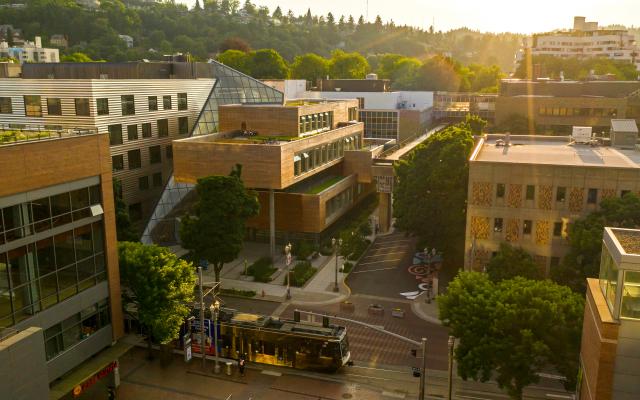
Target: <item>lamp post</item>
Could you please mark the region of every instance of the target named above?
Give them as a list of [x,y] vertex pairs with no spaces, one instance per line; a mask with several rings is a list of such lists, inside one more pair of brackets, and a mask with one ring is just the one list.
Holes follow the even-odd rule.
[[286,262],[286,271],[287,277],[286,275],[287,282],[286,297],[287,299],[291,299],[290,286],[290,270],[289,270],[291,262],[292,255],[291,254],[292,247],[291,243],[289,243],[285,246]]
[[214,336],[214,346],[215,356],[214,373],[219,375],[220,371],[219,359],[218,346],[218,341],[217,324],[220,307],[220,302],[216,299],[212,305],[211,304],[210,309],[214,322],[213,326]]
[[342,239],[338,239],[332,238],[331,242],[333,247],[334,247],[335,259],[335,277],[334,292],[339,292],[338,281],[338,263],[339,251],[342,245]]
[[455,339],[453,336],[449,336],[448,341],[448,378],[448,393],[447,400],[452,400],[452,385],[453,363],[453,355]]

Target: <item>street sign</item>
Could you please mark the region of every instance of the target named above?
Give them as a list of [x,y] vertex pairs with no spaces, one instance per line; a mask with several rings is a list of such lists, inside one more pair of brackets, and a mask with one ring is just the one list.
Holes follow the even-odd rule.
[[187,338],[189,339],[185,339],[184,344],[184,352],[185,362],[189,363],[188,362],[192,359],[192,349],[191,338]]
[[199,262],[199,266],[202,267],[203,270],[208,270],[208,266],[209,264],[207,260],[205,259],[201,259]]
[[376,183],[377,191],[377,192],[382,193],[392,193],[393,190],[394,176],[374,176],[374,179]]

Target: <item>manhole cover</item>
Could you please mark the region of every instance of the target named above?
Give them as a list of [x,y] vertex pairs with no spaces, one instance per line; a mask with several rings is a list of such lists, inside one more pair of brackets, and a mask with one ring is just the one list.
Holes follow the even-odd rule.
[[342,393],[342,398],[345,399],[349,399],[353,398],[353,395],[350,393],[344,393],[343,395]]

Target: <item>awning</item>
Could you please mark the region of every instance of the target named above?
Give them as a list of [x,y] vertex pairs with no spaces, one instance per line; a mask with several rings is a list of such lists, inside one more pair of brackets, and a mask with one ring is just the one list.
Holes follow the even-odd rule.
[[294,162],[296,162],[301,161],[301,157],[299,155],[295,155],[294,158]]
[[308,153],[303,153],[303,157],[305,158],[309,158],[309,157]]

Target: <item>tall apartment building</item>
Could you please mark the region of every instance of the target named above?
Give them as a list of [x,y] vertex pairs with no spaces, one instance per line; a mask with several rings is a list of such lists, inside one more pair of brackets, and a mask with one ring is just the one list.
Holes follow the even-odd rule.
[[635,118],[640,124],[640,81],[565,81],[505,79],[501,81],[498,96],[495,100],[495,124],[499,127],[515,117],[519,117],[531,121],[532,125],[524,132],[510,132],[518,134],[569,134],[573,126],[592,126],[596,132],[608,132],[610,119]]
[[599,279],[588,279],[580,356],[580,364],[582,371],[582,379],[578,392],[579,400],[630,400],[640,398],[640,373],[637,367],[640,361],[640,231],[630,229],[606,228],[603,237],[602,254]]
[[0,41],[0,58],[14,58],[22,64],[27,63],[60,63],[59,50],[56,48],[43,48],[42,45],[41,38],[36,35],[34,42],[26,41],[19,46],[12,47],[5,41]]
[[[192,137],[174,141],[175,182],[193,187],[199,177],[211,175],[228,175],[236,163],[243,166],[242,178],[246,186],[257,190],[261,206],[261,214],[249,221],[248,226],[255,236],[262,235],[270,237],[273,247],[276,237],[291,239],[295,237],[317,238],[374,189],[371,173],[372,149],[363,147],[364,125],[356,121],[358,100],[340,101],[317,101],[303,100],[270,105],[224,105],[219,108],[219,133]],[[155,241],[170,240],[174,234],[171,221],[159,225],[150,233]],[[245,131],[256,135],[246,136]]]
[[561,259],[568,251],[567,226],[574,220],[596,210],[602,199],[623,195],[629,192],[640,193],[640,152],[632,145],[614,142],[612,146],[592,147],[588,145],[571,144],[569,137],[489,135],[480,139],[470,158],[465,255],[465,268],[481,271],[503,241],[522,248],[533,256],[543,272],[547,273],[558,266]]
[[121,196],[128,206],[132,220],[140,221],[149,217],[171,174],[173,154],[171,144],[173,139],[188,137],[215,83],[213,66],[209,64],[167,63],[94,63],[66,64],[24,64],[20,78],[0,79],[0,131],[15,129],[31,130],[81,128],[109,134],[114,179],[121,182]]
[[525,39],[523,48],[516,55],[516,63],[520,63],[529,51],[533,56],[540,55],[547,55],[564,58],[574,57],[579,58],[592,58],[603,57],[633,63],[640,69],[640,61],[638,57],[638,49],[634,35],[625,30],[619,29],[600,29],[597,22],[587,22],[585,17],[575,16],[573,30],[564,30],[535,34],[531,37]]
[[115,228],[115,217],[108,135],[84,131],[74,131],[49,137],[24,135],[10,143],[0,143],[0,273],[0,390],[2,398],[71,398],[74,387],[79,395],[95,381],[85,379],[97,373],[101,379],[113,379],[112,370],[123,350],[123,344],[112,345],[123,335],[123,327]]

